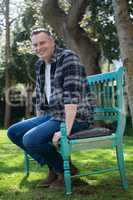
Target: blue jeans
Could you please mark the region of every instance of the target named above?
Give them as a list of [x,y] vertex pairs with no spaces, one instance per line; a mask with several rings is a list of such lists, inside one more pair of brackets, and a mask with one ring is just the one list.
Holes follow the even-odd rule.
[[[61,121],[59,121],[50,116],[46,115],[45,116],[37,117],[21,121],[9,127],[8,132],[8,136],[12,142],[19,146],[20,147],[24,150],[35,160],[41,165],[47,164],[49,168],[54,170],[57,172],[63,172],[63,161],[62,157],[60,153],[56,151],[55,147],[51,143],[54,133],[60,130],[60,125]],[[73,125],[72,132],[73,133],[86,129],[90,126],[87,122],[77,122],[75,121]]]

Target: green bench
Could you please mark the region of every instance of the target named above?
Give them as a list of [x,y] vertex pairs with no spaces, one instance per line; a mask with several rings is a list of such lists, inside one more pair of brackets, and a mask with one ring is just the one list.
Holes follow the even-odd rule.
[[[124,68],[122,67],[115,71],[89,76],[87,78],[88,83],[90,86],[91,91],[96,101],[96,105],[94,112],[94,117],[96,124],[100,125],[92,127],[87,130],[77,133],[73,135],[68,138],[66,134],[66,124],[64,123],[61,124],[61,132],[62,136],[61,137],[59,150],[63,158],[64,162],[64,175],[66,195],[72,194],[71,179],[74,176],[71,176],[70,171],[69,159],[72,152],[76,151],[80,151],[91,150],[93,151],[98,148],[110,148],[114,149],[116,153],[116,157],[117,165],[114,167],[95,171],[82,174],[78,174],[75,176],[84,176],[92,174],[96,174],[115,170],[119,171],[123,188],[126,189],[128,188],[128,183],[125,172],[124,156],[123,151],[123,137],[125,126],[126,118],[125,120],[124,99],[123,91],[124,85]],[[29,157],[25,152],[25,171],[28,176],[29,173]]]

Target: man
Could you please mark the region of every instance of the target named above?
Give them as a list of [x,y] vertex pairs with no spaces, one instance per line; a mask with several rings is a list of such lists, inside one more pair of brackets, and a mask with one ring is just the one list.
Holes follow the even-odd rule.
[[[73,134],[78,131],[88,128],[90,123],[91,123],[92,117],[93,106],[91,104],[91,100],[85,79],[86,75],[83,67],[80,63],[79,57],[72,51],[70,50],[57,47],[53,38],[47,30],[43,29],[37,29],[32,32],[31,37],[32,46],[34,51],[39,58],[35,65],[36,75],[36,108],[37,116],[33,118],[19,122],[9,127],[8,132],[8,137],[17,145],[23,149],[41,165],[47,164],[49,169],[49,174],[47,178],[42,181],[40,185],[46,187],[54,185],[58,185],[59,182],[63,182],[63,161],[61,155],[57,152],[56,148],[52,145],[51,141],[56,142],[60,139],[60,124],[62,121],[66,121],[67,133],[68,135]],[[71,166],[71,170],[76,169],[72,164]]]

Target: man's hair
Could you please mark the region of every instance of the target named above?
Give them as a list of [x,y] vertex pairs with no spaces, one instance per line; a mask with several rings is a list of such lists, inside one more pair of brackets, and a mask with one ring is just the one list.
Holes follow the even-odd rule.
[[33,29],[31,33],[31,37],[34,35],[36,35],[42,32],[47,34],[49,36],[53,36],[51,34],[47,29],[43,28],[35,28],[37,29]]

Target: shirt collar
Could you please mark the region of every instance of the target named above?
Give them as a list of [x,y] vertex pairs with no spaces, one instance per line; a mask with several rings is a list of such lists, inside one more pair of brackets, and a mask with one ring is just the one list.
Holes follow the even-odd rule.
[[61,53],[63,49],[58,47],[56,44],[55,47],[53,55],[51,59],[50,63],[53,63],[58,61],[61,55]]

